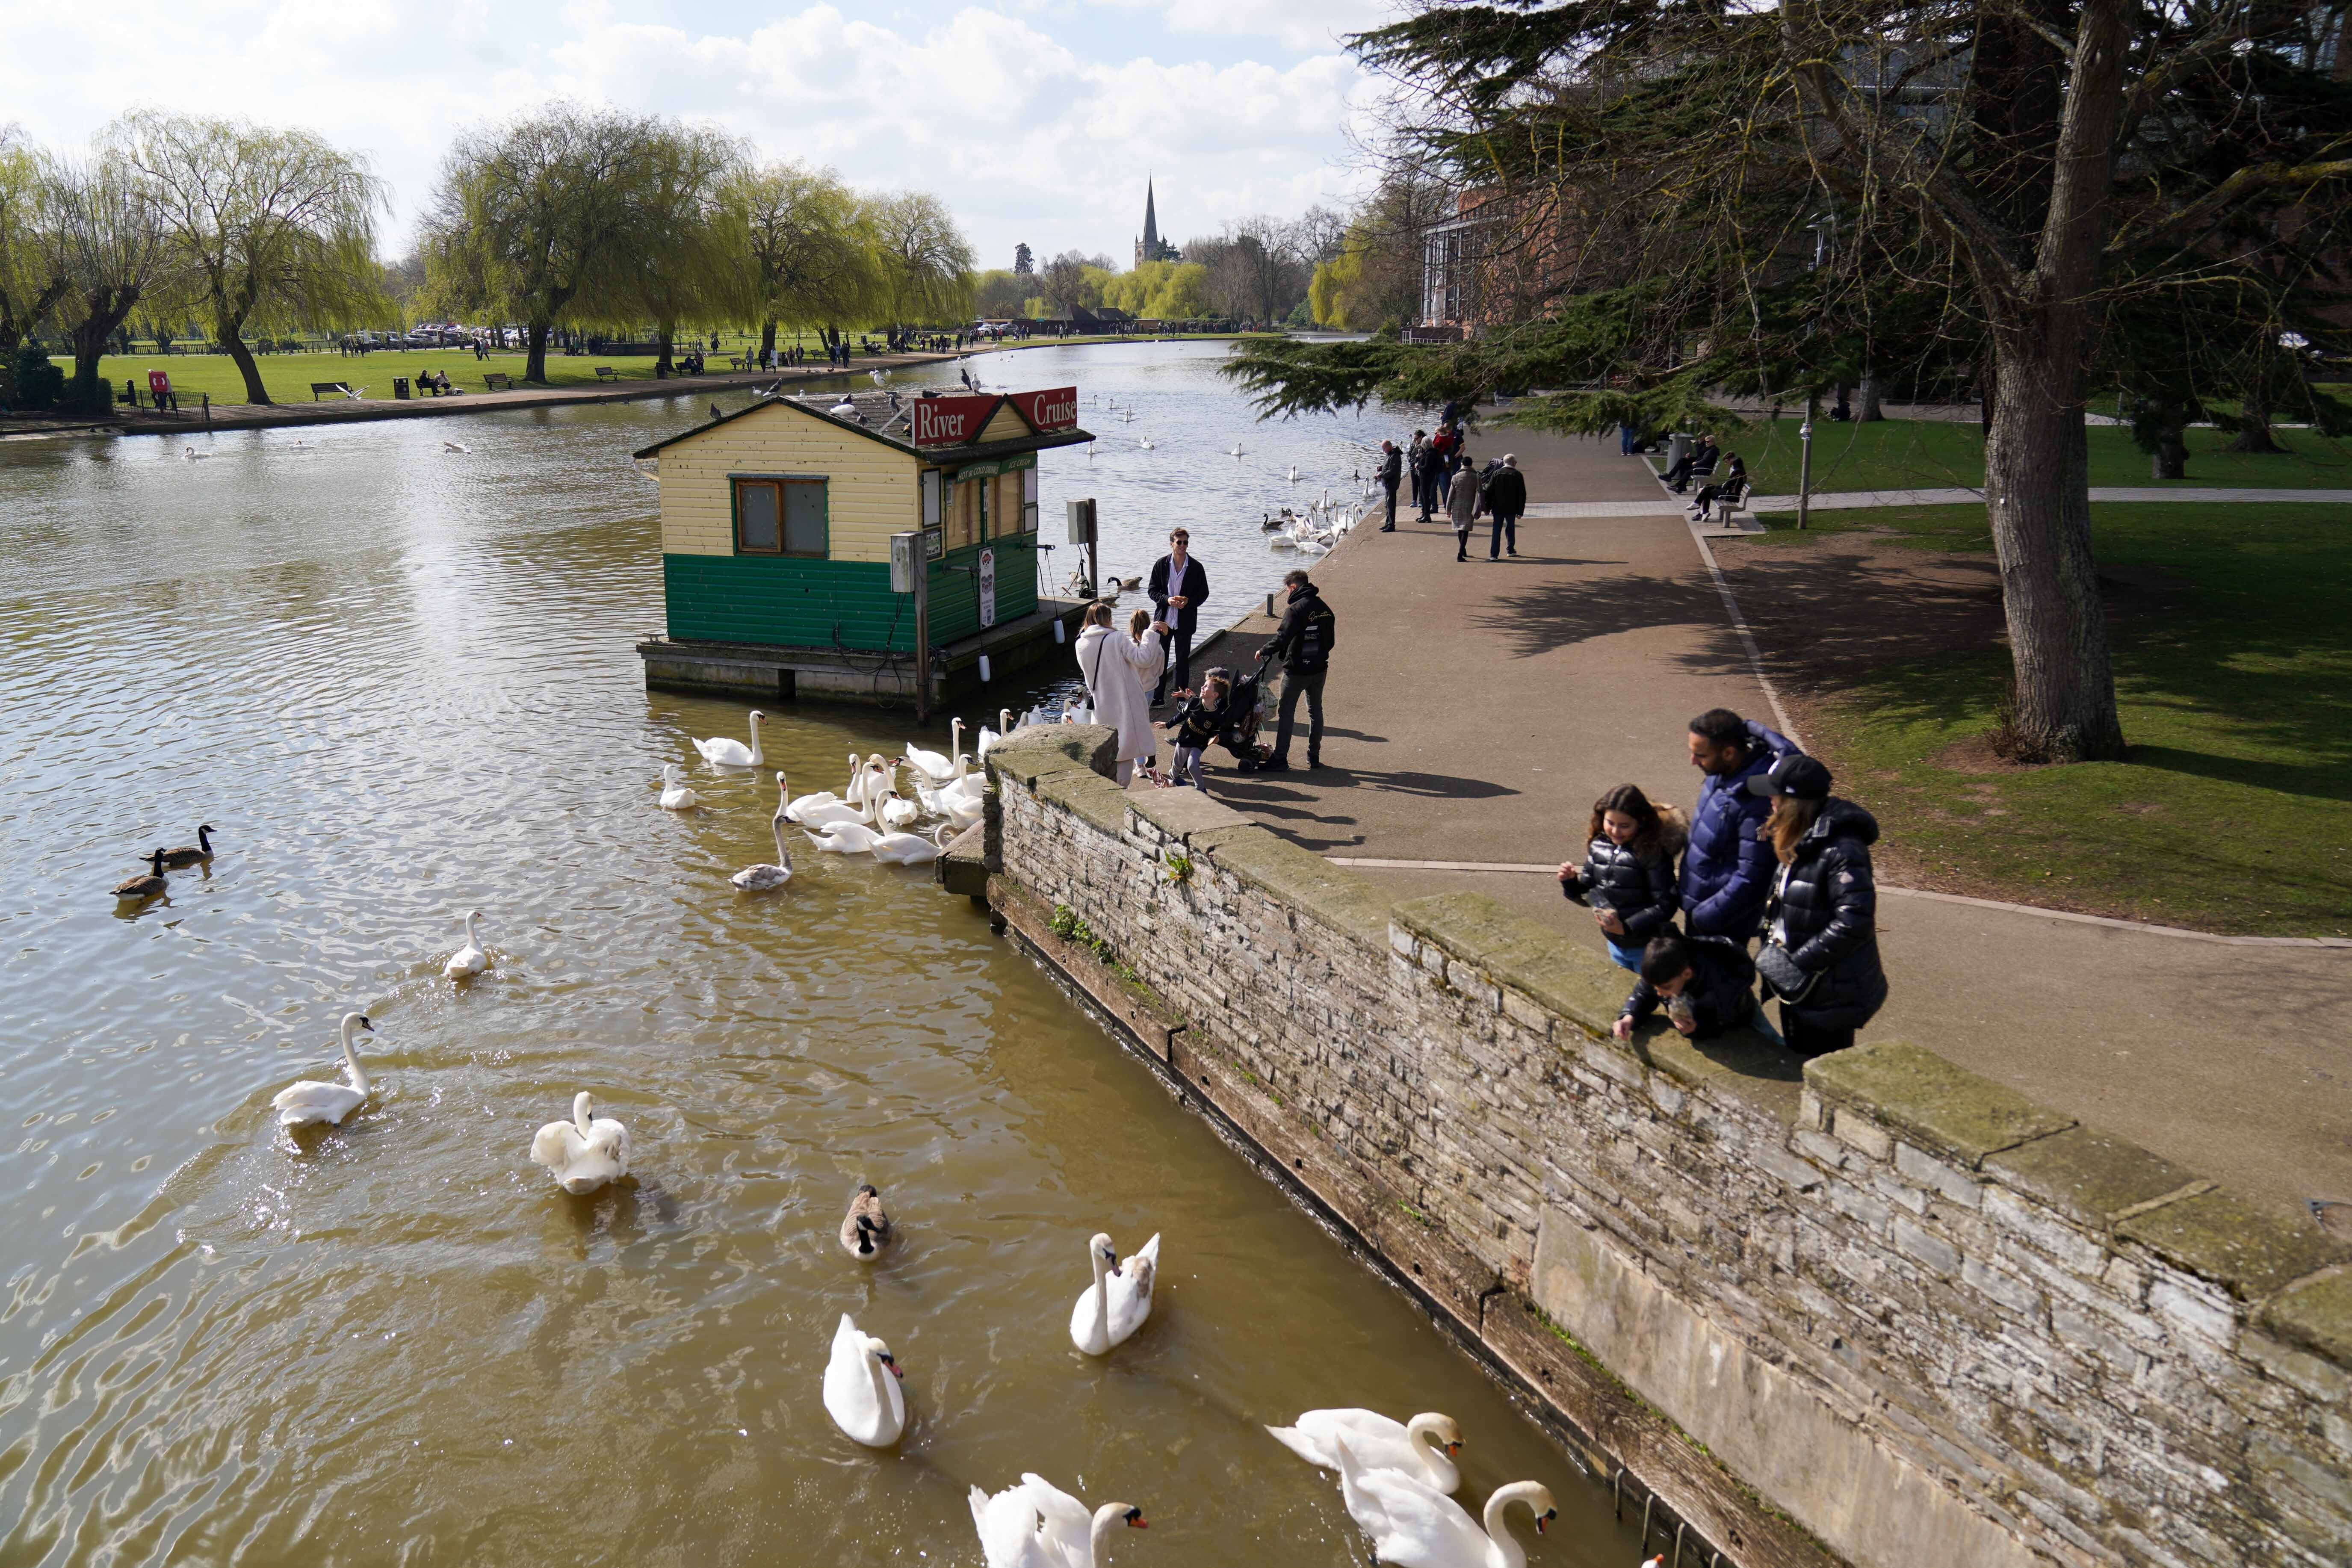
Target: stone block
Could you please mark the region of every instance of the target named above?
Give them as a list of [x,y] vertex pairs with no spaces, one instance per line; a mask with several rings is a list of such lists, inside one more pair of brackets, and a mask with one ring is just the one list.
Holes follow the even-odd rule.
[[1391,902],[1368,879],[1258,827],[1237,832],[1215,848],[1212,857],[1217,868],[1233,874],[1286,904],[1311,916],[1337,933],[1352,937],[1375,952],[1387,945]]
[[2041,1300],[2040,1294],[2029,1281],[1979,1259],[1969,1257],[1962,1263],[1961,1279],[1965,1284],[2017,1314],[2030,1315],[2037,1311]]
[[[2343,1365],[2252,1330],[2241,1333],[2239,1352],[2274,1377],[2316,1400],[2341,1404],[2352,1391],[2352,1379]],[[2261,1321],[2268,1328],[2279,1304],[2275,1301],[2266,1308]]]
[[1894,1155],[1896,1171],[1906,1180],[1963,1206],[1974,1209],[1981,1204],[1981,1186],[1956,1168],[1906,1142],[1898,1142]]
[[2339,1269],[2293,1286],[2266,1305],[2259,1318],[2262,1325],[2279,1339],[2314,1353],[2334,1369],[2352,1369],[2352,1270]]
[[2082,1222],[2105,1226],[2118,1213],[2181,1191],[2197,1180],[2194,1173],[2124,1140],[2079,1126],[1987,1157],[1984,1173],[2014,1190],[2029,1194]]
[[1123,833],[1129,795],[1112,781],[1084,769],[1066,769],[1041,774],[1034,786],[1040,798],[1066,811],[1103,833],[1115,836]]
[[2352,1250],[2315,1230],[2299,1227],[2218,1191],[2176,1201],[2134,1216],[2117,1226],[2117,1235],[2140,1243],[2182,1268],[2223,1286],[2241,1300],[2252,1300],[2279,1290],[2291,1282],[2352,1257]]
[[1023,788],[1034,790],[1038,780],[1048,773],[1076,770],[1094,773],[1107,778],[1115,773],[1118,745],[1117,731],[1099,725],[1036,726],[1015,733],[992,748],[983,764],[992,784],[1010,777]]
[[1998,1228],[2017,1236],[2085,1279],[2097,1279],[2109,1259],[2105,1244],[2032,1200],[1999,1188],[1987,1189],[1982,1212]]
[[1238,829],[1257,826],[1253,820],[1198,789],[1152,789],[1129,793],[1129,807],[1139,820],[1155,829],[1160,837],[1189,844],[1198,833]]
[[1896,1247],[1924,1264],[1939,1276],[1948,1277],[1960,1270],[1962,1254],[1946,1240],[1909,1219],[1898,1217],[1894,1220],[1893,1236]]
[[1831,1129],[1832,1137],[1873,1160],[1886,1161],[1892,1158],[1894,1139],[1873,1121],[1848,1109],[1834,1112]]
[[1793,1191],[1802,1193],[1817,1190],[1824,1180],[1823,1173],[1816,1167],[1779,1148],[1768,1144],[1759,1146],[1750,1151],[1748,1156],[1757,1167],[1769,1173]]
[[2073,1127],[2074,1119],[2034,1103],[2011,1089],[1911,1045],[1888,1041],[1864,1045],[1805,1063],[1806,1084],[1832,1110],[1856,1109],[1885,1127],[1907,1134],[1917,1146],[1973,1170],[1988,1154]]
[[1406,900],[1395,906],[1395,918],[1419,936],[1476,965],[1494,979],[1597,1037],[1607,1037],[1623,997],[1621,971],[1545,926],[1512,911],[1496,900],[1478,894],[1454,893]]

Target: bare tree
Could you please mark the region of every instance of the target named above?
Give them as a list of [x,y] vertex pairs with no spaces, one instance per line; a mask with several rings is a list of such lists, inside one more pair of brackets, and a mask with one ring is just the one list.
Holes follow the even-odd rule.
[[172,247],[158,208],[135,171],[117,155],[102,151],[87,159],[58,161],[45,186],[47,217],[41,226],[49,267],[68,286],[54,308],[64,325],[76,364],[67,397],[74,406],[93,410],[110,406],[111,397],[100,377],[100,362],[119,328],[151,293],[173,293]]
[[1049,260],[1039,274],[1040,290],[1048,309],[1058,318],[1071,318],[1079,307],[1092,308],[1104,302],[1097,275],[1113,270],[1108,258],[1068,250]]
[[173,241],[173,267],[210,317],[214,335],[241,373],[249,404],[271,403],[245,333],[248,327],[347,325],[378,304],[373,261],[376,216],[388,205],[385,190],[359,157],[341,152],[312,133],[187,115],[144,111],[127,116],[113,127],[108,141],[135,172]]

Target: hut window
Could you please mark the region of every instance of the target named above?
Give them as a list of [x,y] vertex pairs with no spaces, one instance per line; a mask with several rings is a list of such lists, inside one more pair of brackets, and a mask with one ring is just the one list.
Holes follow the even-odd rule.
[[1025,532],[1035,532],[1039,526],[1039,469],[1033,466],[1021,473],[1021,494],[1020,530]]
[[735,484],[735,542],[738,553],[824,557],[827,553],[825,481],[822,479],[736,479]]

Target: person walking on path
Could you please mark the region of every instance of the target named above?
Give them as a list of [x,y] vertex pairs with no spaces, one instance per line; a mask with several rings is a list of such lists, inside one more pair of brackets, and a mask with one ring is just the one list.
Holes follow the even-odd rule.
[[1482,502],[1493,520],[1489,560],[1499,559],[1507,547],[1509,554],[1516,557],[1516,522],[1528,505],[1525,478],[1517,468],[1515,454],[1505,454],[1501,468],[1489,476],[1483,486]]
[[1117,780],[1123,788],[1132,780],[1136,761],[1151,754],[1155,746],[1146,698],[1146,682],[1155,677],[1162,657],[1159,634],[1166,628],[1154,625],[1139,642],[1114,628],[1112,605],[1099,600],[1088,605],[1076,646],[1076,658],[1097,722],[1115,729],[1118,735]]
[[1562,864],[1558,874],[1568,900],[1591,908],[1612,960],[1623,969],[1639,972],[1645,944],[1670,929],[1679,908],[1675,862],[1686,837],[1686,826],[1676,808],[1654,805],[1638,786],[1628,784],[1612,789],[1595,802],[1587,828],[1587,854],[1582,863]]
[[1319,751],[1324,730],[1323,694],[1330,651],[1335,645],[1336,617],[1303,569],[1293,569],[1283,578],[1288,592],[1286,610],[1275,637],[1256,656],[1262,664],[1276,658],[1282,660],[1285,673],[1274,751],[1259,771],[1288,771],[1287,752],[1293,731],[1295,710],[1303,693],[1309,711],[1307,767],[1320,768]]
[[[1190,688],[1190,656],[1196,631],[1199,606],[1206,602],[1210,588],[1203,566],[1189,554],[1189,532],[1180,527],[1170,533],[1170,551],[1153,564],[1147,587],[1159,620],[1171,629],[1173,684],[1180,689]],[[1150,693],[1153,705],[1160,705],[1165,687],[1164,681]]]
[[1760,831],[1780,867],[1767,909],[1767,942],[1755,961],[1769,994],[1780,998],[1782,1033],[1790,1050],[1802,1058],[1824,1055],[1853,1046],[1857,1030],[1883,1006],[1889,993],[1874,934],[1875,899],[1869,848],[1879,829],[1868,810],[1831,795],[1832,776],[1824,763],[1796,753],[1782,758],[1746,785],[1751,795],[1770,800],[1770,815]]
[[1480,487],[1466,448],[1457,454],[1447,502],[1450,519],[1457,540],[1457,562],[1467,562],[1466,547],[1474,529],[1480,504]]
[[1612,1027],[1613,1037],[1628,1041],[1642,1020],[1663,1006],[1673,1027],[1687,1038],[1706,1038],[1746,1022],[1758,1025],[1769,1035],[1754,992],[1757,970],[1743,947],[1717,938],[1685,938],[1670,931],[1651,941],[1643,952],[1637,972],[1639,979]]
[[1381,531],[1394,531],[1396,524],[1397,499],[1402,473],[1402,457],[1392,441],[1383,439],[1381,446],[1384,458],[1376,477],[1386,493],[1385,520]]
[[1688,742],[1691,763],[1705,773],[1682,863],[1680,900],[1689,934],[1724,937],[1742,945],[1757,933],[1771,885],[1771,855],[1756,836],[1770,807],[1746,789],[1750,781],[1766,773],[1780,757],[1800,751],[1792,741],[1727,710],[1715,708],[1690,721]]

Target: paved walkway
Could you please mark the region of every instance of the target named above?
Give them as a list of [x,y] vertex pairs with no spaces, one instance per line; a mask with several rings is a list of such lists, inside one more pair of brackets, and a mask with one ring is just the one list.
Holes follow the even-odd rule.
[[[2197,488],[2180,487],[2093,487],[2088,493],[2091,502],[2352,503],[2352,489],[2332,489]],[[1817,510],[1845,510],[1983,502],[1982,491],[1964,488],[1814,492],[1809,505]],[[1746,509],[1755,512],[1796,510],[1800,499],[1793,494],[1752,497]]]
[[[1661,500],[1646,466],[1594,443],[1512,435],[1535,497],[1574,501],[1576,514],[1524,521],[1518,559],[1489,563],[1454,563],[1451,531],[1406,521],[1395,535],[1360,528],[1312,570],[1339,616],[1324,772],[1265,777],[1213,770],[1213,793],[1330,858],[1391,862],[1359,868],[1402,896],[1465,889],[1486,893],[1600,950],[1591,921],[1541,871],[1442,869],[1431,863],[1503,868],[1552,865],[1575,855],[1591,800],[1628,780],[1687,806],[1698,784],[1683,750],[1685,720],[1717,704],[1768,719],[1771,709],[1689,529]],[[2242,945],[1957,900],[1889,894],[1879,917],[1894,997],[1864,1037],[1911,1039],[2283,1209],[2300,1213],[2305,1196],[2352,1196],[2352,952],[2305,946]],[[1243,623],[1216,662],[1235,663],[1271,626],[1262,616]]]

